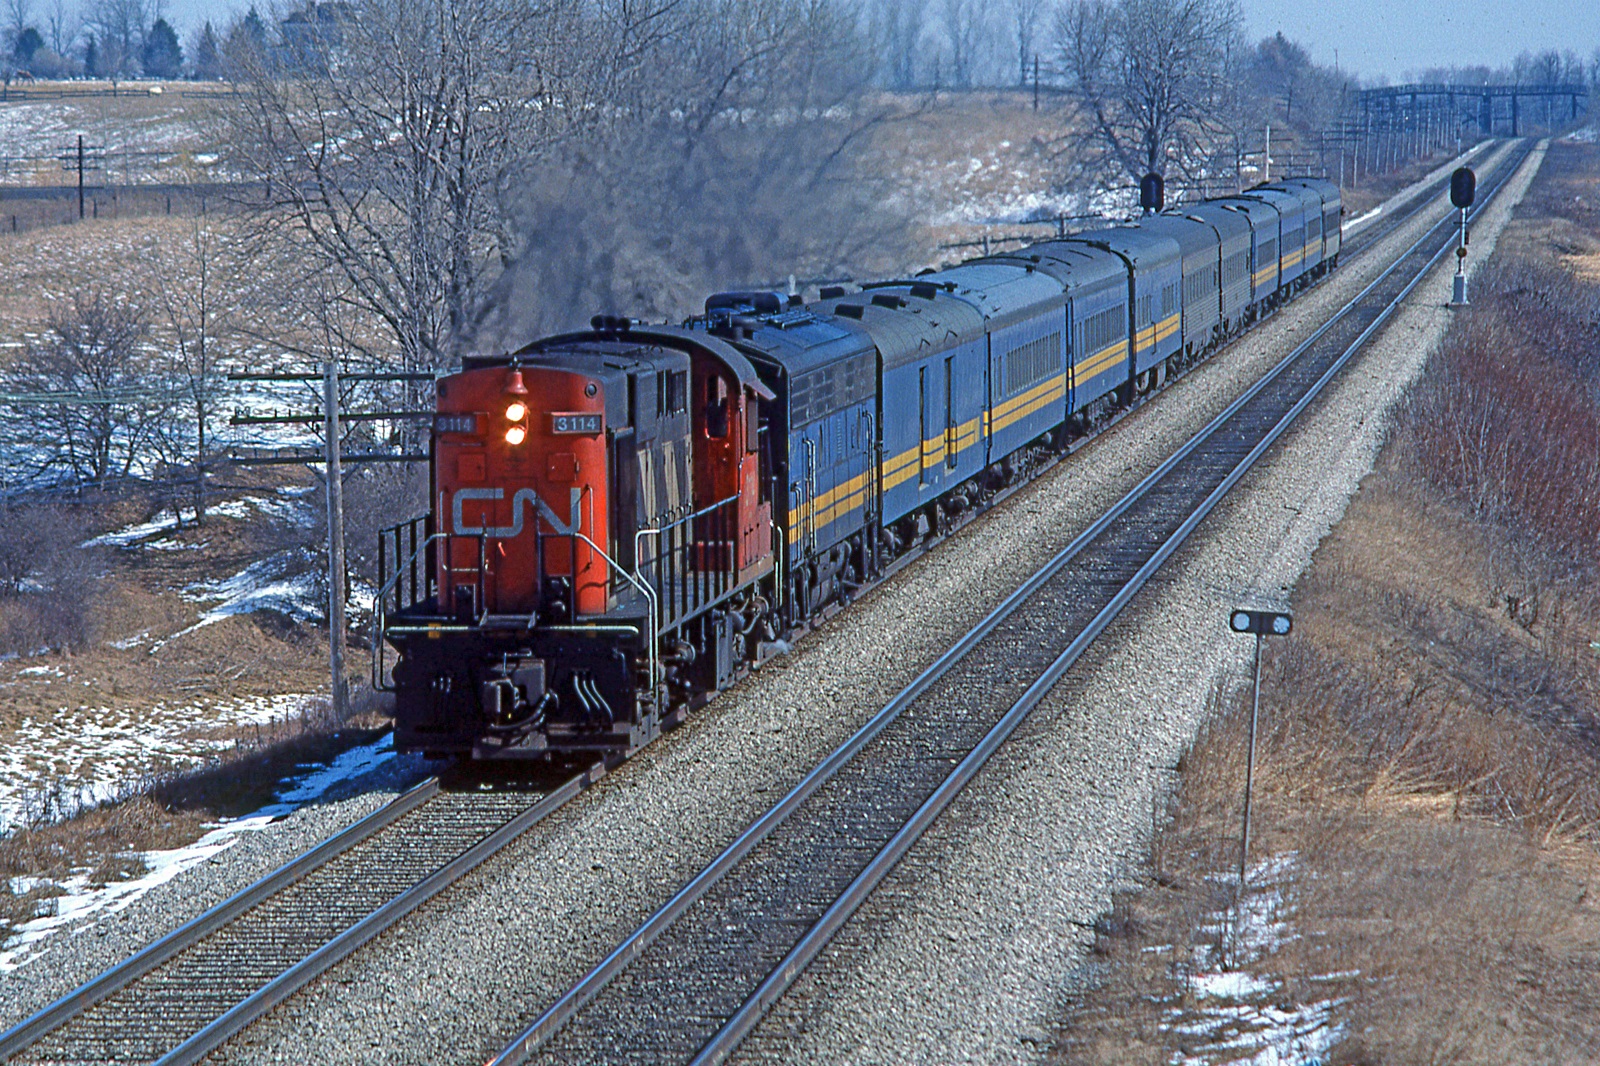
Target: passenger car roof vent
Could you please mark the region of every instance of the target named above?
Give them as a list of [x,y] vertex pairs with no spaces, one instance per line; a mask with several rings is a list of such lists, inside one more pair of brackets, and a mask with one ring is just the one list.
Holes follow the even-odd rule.
[[864,317],[864,306],[855,304],[841,304],[836,306],[835,313],[842,316],[860,320]]
[[820,289],[819,297],[824,300],[837,298],[847,294],[847,289],[842,286],[825,286]]
[[920,283],[911,285],[910,292],[913,297],[926,300],[933,300],[938,290],[935,285],[923,283]]
[[902,297],[892,294],[884,294],[880,293],[872,296],[872,303],[879,306],[894,309],[900,308],[906,306],[906,300]]

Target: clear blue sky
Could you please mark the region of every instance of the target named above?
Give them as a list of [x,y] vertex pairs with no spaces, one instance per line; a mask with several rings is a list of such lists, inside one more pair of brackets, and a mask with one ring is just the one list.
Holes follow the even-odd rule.
[[[1483,0],[1240,0],[1249,36],[1254,40],[1280,31],[1307,46],[1318,63],[1333,64],[1337,48],[1339,65],[1363,77],[1387,76],[1391,81],[1402,81],[1408,73],[1440,64],[1506,66],[1521,50],[1572,49],[1587,61],[1600,43],[1600,0],[1520,0],[1513,4]],[[166,0],[166,16],[183,38],[208,17],[219,26],[250,5],[252,0]],[[265,16],[271,0],[256,0]]]
[[1255,40],[1279,31],[1307,46],[1316,62],[1332,64],[1336,48],[1340,66],[1366,78],[1386,75],[1392,82],[1402,81],[1409,72],[1445,65],[1508,65],[1520,51],[1573,50],[1587,62],[1600,43],[1600,0],[1519,0],[1515,3],[1460,0],[1240,0],[1249,36]]

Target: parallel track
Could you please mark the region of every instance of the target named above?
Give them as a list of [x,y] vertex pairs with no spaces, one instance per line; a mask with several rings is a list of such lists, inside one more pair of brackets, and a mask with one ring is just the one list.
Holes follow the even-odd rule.
[[[604,771],[598,766],[546,794],[451,794],[433,778],[0,1035],[0,1061],[20,1063],[86,1061],[156,1062],[164,1066],[195,1062],[552,812]],[[897,766],[905,781],[922,783],[880,810],[850,807],[851,778],[838,770],[849,760],[835,755],[817,804],[836,803],[835,825],[860,816],[864,839],[875,839],[890,824],[905,824],[905,796],[944,793],[934,774],[983,745],[977,740],[990,720],[960,688],[975,683],[986,704],[1022,691],[1016,682],[993,683],[989,678],[1036,670],[1038,654],[1012,656],[1034,644],[1029,627],[1044,621],[1056,626],[1067,605],[1086,601],[1079,590],[1047,588],[1043,572],[933,667],[860,734],[852,754],[874,743],[865,761]],[[1346,259],[1381,239],[1430,204],[1443,182],[1438,180],[1394,207],[1341,251]],[[915,703],[904,723],[924,721],[945,732],[937,745],[876,733]],[[1116,551],[1092,566],[1106,568],[1101,592],[1140,552]],[[812,885],[795,904],[797,916],[824,902]],[[786,818],[810,793],[804,782],[781,807]],[[1088,534],[1126,535],[1110,515]],[[943,675],[987,638],[960,674]],[[1071,556],[1064,553],[1047,571],[1057,575]],[[818,839],[808,846],[828,849],[838,842]],[[763,843],[776,859],[781,840]],[[1037,593],[1043,599],[1024,608],[1023,597]],[[743,937],[725,937],[733,947]]]
[[196,1061],[564,804],[598,775],[598,767],[546,792],[461,793],[442,790],[437,777],[421,783],[389,804],[1,1035],[0,1058],[8,1062],[155,1062],[167,1066]]
[[[1173,455],[919,677],[491,1061],[491,1066],[521,1062],[714,1063],[726,1059],[960,789],[1207,515],[1378,330],[1453,245],[1454,221],[1446,217],[1342,310]],[[1503,159],[1484,184],[1483,208],[1521,165],[1527,144]]]

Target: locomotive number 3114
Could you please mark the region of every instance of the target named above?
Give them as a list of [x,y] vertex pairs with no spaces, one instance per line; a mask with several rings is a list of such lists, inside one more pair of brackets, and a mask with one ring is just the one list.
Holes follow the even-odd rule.
[[552,415],[553,421],[553,433],[558,434],[570,434],[597,435],[603,431],[603,416],[599,413],[556,413]]

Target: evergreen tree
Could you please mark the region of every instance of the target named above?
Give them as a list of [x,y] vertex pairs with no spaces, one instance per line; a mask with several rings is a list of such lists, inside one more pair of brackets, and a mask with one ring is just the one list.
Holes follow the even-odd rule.
[[183,60],[182,51],[175,32],[165,18],[158,18],[146,35],[141,57],[144,73],[148,76],[166,79],[176,78],[180,74]]
[[192,58],[195,78],[203,80],[216,80],[222,78],[223,72],[221,46],[211,22],[207,20],[194,43]]
[[99,51],[95,37],[91,35],[86,38],[84,50],[84,74],[89,77],[96,77],[100,75],[99,64]]
[[229,61],[238,63],[247,69],[266,58],[266,28],[256,8],[252,5],[244,17],[236,21],[229,29],[225,47],[225,56]]

